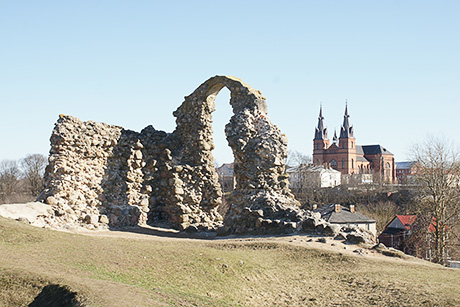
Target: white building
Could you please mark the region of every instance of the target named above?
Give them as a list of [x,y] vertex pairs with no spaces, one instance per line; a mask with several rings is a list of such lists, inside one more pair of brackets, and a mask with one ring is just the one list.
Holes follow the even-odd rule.
[[333,187],[337,186],[341,184],[341,172],[330,168],[327,168],[321,165],[299,165],[299,166],[290,168],[286,171],[289,175],[289,179],[291,188],[302,188],[306,183],[310,186],[320,187],[322,188],[329,187]]
[[219,182],[223,191],[224,192],[228,192],[234,190],[235,186],[234,171],[233,163],[226,163],[219,166],[221,167],[216,168],[216,172],[217,172],[219,178]]

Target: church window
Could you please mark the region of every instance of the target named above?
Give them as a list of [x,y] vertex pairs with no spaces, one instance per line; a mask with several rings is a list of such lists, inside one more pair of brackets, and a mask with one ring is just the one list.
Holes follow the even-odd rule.
[[354,145],[352,141],[351,143],[351,147],[352,149]]
[[345,169],[345,161],[343,158],[342,163],[342,169]]
[[354,159],[352,159],[351,163],[352,161],[352,169],[354,169]]
[[386,167],[387,169],[391,168],[391,166],[389,162],[386,163]]
[[336,169],[337,168],[337,164],[336,159],[335,161],[334,159],[330,161],[330,164],[332,168]]

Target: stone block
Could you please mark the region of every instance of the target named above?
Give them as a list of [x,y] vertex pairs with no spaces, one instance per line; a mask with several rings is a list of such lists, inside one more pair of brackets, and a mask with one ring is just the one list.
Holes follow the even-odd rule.
[[104,225],[105,225],[109,224],[109,220],[107,216],[105,215],[101,215],[99,218],[99,222]]
[[86,215],[84,219],[84,221],[86,224],[90,224],[95,225],[97,224],[99,220],[99,216],[97,215],[91,214],[93,215]]

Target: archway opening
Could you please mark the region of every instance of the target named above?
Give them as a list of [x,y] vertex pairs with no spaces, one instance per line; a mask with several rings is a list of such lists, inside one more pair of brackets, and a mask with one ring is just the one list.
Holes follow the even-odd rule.
[[231,92],[228,88],[223,87],[215,98],[215,110],[212,114],[213,123],[212,123],[214,147],[213,153],[214,159],[214,163],[217,172],[222,193],[222,205],[219,206],[218,210],[221,215],[224,216],[228,210],[228,200],[235,187],[235,179],[233,169],[234,156],[232,150],[229,146],[226,138],[225,127],[233,115],[233,109],[230,103]]
[[233,110],[230,104],[230,91],[224,86],[217,96],[215,100],[215,110],[212,114],[213,124],[212,122],[213,131],[214,147],[213,154],[216,166],[220,166],[225,163],[233,163],[233,153],[231,149],[228,144],[225,133],[225,127],[233,115]]

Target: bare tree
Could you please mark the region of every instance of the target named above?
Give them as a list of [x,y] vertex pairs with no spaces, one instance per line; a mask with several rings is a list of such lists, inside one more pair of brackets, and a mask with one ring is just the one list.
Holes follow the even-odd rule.
[[425,142],[414,147],[413,154],[413,158],[417,163],[416,180],[419,186],[419,200],[418,213],[425,216],[429,224],[424,227],[424,231],[433,238],[434,261],[438,263],[445,264],[448,254],[448,249],[451,242],[448,240],[456,237],[454,233],[459,221],[460,209],[460,174],[459,153],[449,141],[437,138],[429,137]]
[[372,218],[376,220],[376,224],[377,232],[380,233],[383,231],[387,223],[393,219],[396,214],[398,214],[398,206],[394,202],[388,201],[378,201],[376,202],[372,202],[365,204],[358,204],[358,208],[361,213]]
[[311,157],[307,155],[297,151],[293,151],[289,150],[288,153],[287,157],[285,162],[288,167],[293,167],[298,166],[304,164],[308,164],[312,162],[312,158]]
[[44,185],[44,174],[47,163],[47,159],[44,155],[40,154],[32,154],[28,155],[20,161],[21,168],[22,168],[24,178],[26,185],[26,192],[33,196],[37,196],[43,189]]
[[10,200],[15,193],[16,195],[19,191],[20,182],[21,176],[21,172],[18,166],[17,161],[13,160],[4,160],[0,162],[0,194],[2,202],[6,202]]

